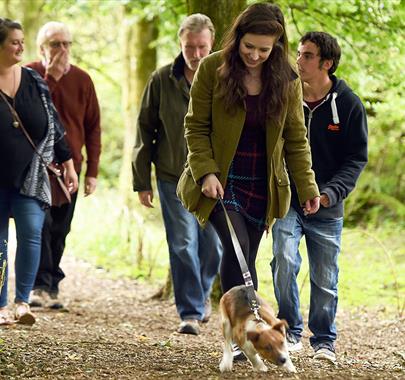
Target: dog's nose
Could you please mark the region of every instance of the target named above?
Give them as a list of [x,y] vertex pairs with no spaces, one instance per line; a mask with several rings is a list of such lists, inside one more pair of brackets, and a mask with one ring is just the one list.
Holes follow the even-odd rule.
[[278,361],[280,365],[281,365],[285,364],[287,360],[286,357],[283,356],[279,358]]

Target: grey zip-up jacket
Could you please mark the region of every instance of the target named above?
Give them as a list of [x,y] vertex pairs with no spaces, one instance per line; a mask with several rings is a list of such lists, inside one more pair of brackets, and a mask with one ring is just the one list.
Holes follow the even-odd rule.
[[134,191],[146,191],[152,189],[151,180],[151,162],[155,166],[157,178],[176,184],[183,170],[187,155],[186,142],[184,136],[184,117],[187,112],[189,100],[189,86],[184,76],[184,59],[181,53],[172,63],[153,72],[144,91],[139,115],[137,121],[136,141],[133,151],[132,167]]

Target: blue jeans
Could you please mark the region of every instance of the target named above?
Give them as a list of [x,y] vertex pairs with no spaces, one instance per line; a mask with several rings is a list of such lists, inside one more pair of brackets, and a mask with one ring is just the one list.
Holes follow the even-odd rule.
[[210,295],[213,282],[218,272],[222,249],[219,239],[213,227],[209,223],[204,230],[199,226],[195,217],[183,207],[176,194],[176,183],[159,180],[157,182],[164,223],[166,231],[166,237],[169,249],[170,262],[176,306],[181,319],[193,319],[202,320],[204,316],[205,302]]
[[300,311],[299,292],[296,279],[299,272],[302,260],[298,248],[301,237],[305,235],[309,264],[311,294],[310,292],[309,328],[314,335],[310,338],[311,345],[316,348],[320,343],[333,346],[336,339],[336,329],[335,320],[338,298],[337,288],[338,280],[338,257],[340,249],[343,218],[319,219],[299,215],[292,206],[285,218],[277,220],[272,229],[273,239],[273,259],[271,263],[275,293],[279,308],[279,318],[286,319],[289,325],[289,332],[300,339],[303,329],[303,320]]
[[15,221],[17,241],[17,247],[15,261],[15,269],[16,291],[15,302],[28,302],[30,291],[32,290],[39,264],[41,248],[41,234],[45,212],[40,202],[32,198],[20,195],[18,190],[12,189],[0,189],[0,251],[1,255],[0,266],[3,267],[5,261],[7,264],[4,280],[4,284],[1,290],[0,297],[0,307],[7,306],[8,272],[8,233],[10,213],[11,213]]

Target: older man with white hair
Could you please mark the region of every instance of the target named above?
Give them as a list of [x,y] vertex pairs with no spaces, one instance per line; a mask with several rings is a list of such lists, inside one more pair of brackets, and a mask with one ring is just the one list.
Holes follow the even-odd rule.
[[[86,153],[86,168],[84,184],[84,192],[85,196],[92,194],[96,188],[99,160],[101,149],[100,110],[93,82],[88,74],[78,67],[70,63],[70,52],[72,44],[72,36],[67,26],[63,23],[51,21],[40,27],[37,38],[37,46],[41,60],[33,62],[26,65],[37,71],[45,80],[49,87],[52,99],[59,114],[66,131],[66,138],[71,150],[76,172],[80,174],[83,160],[82,149],[85,145]],[[63,303],[58,299],[59,289],[59,283],[65,276],[60,267],[60,263],[65,246],[65,241],[69,231],[74,212],[77,196],[76,192],[72,197],[72,204],[65,204],[59,207],[52,207],[47,212],[43,229],[42,240],[41,260],[31,299],[31,306],[48,306],[55,309],[63,308]]]

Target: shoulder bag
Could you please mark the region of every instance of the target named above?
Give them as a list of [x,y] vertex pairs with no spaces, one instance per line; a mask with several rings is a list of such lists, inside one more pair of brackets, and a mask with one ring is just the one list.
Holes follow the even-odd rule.
[[26,130],[19,116],[16,111],[9,102],[2,92],[0,91],[1,96],[8,106],[15,120],[20,126],[22,131],[32,146],[34,150],[39,156],[42,162],[47,168],[50,183],[51,193],[52,206],[60,207],[61,206],[68,203],[71,203],[71,197],[70,193],[65,184],[63,180],[64,169],[63,165],[53,162],[47,165],[42,156],[38,151],[33,141]]

